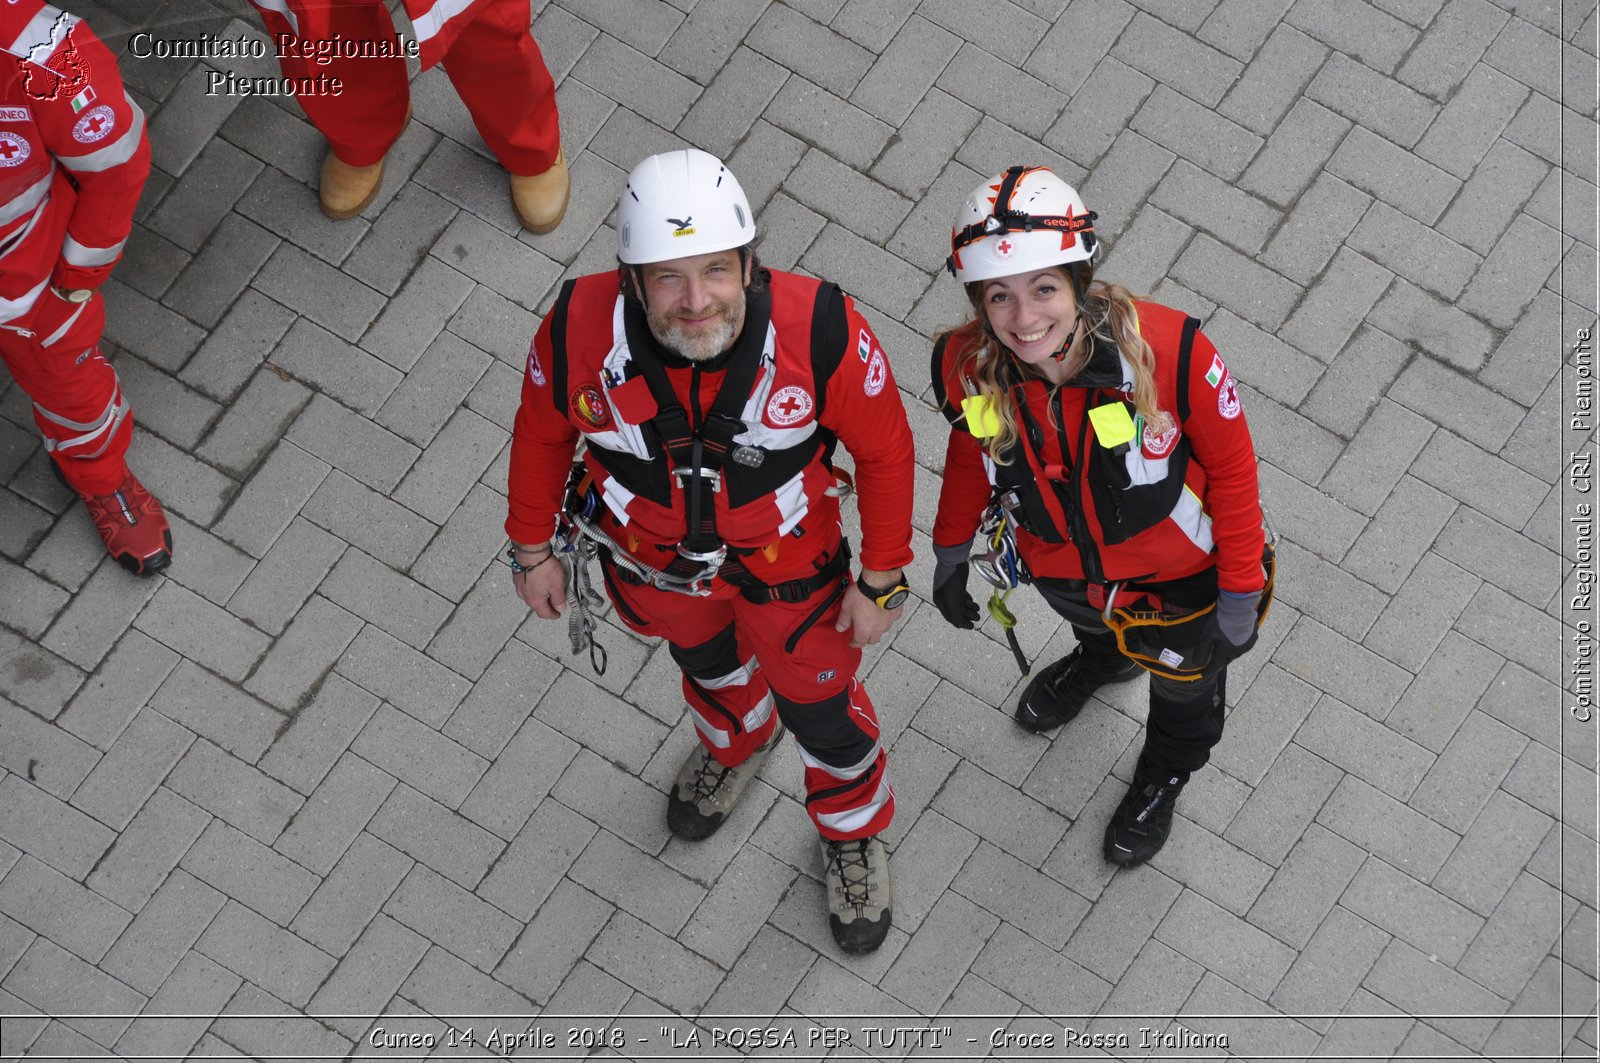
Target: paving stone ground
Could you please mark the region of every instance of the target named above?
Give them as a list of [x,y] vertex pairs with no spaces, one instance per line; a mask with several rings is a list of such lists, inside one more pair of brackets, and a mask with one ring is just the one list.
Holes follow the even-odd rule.
[[[1593,361],[1572,342],[1596,314],[1596,5],[1575,0],[559,0],[538,4],[534,27],[556,79],[575,191],[567,221],[544,238],[517,229],[497,170],[440,70],[414,80],[415,119],[390,155],[384,191],[359,219],[328,223],[313,200],[321,141],[290,100],[204,94],[209,69],[273,74],[272,61],[121,58],[129,89],[148,113],[156,163],[123,264],[107,287],[110,353],[140,421],[131,458],[174,517],[178,558],[165,578],[138,583],[104,557],[87,521],[49,474],[24,395],[0,383],[0,1055],[46,1058],[504,1057],[495,1028],[525,1054],[643,1057],[697,1034],[704,1056],[925,1057],[1596,1058],[1596,726],[1568,715],[1580,616],[1568,606],[1594,572],[1567,457],[1594,444],[1567,421]],[[918,438],[917,585],[925,591],[944,429],[928,400],[928,336],[961,315],[961,292],[939,269],[952,209],[980,178],[1012,162],[1048,162],[1084,190],[1110,246],[1104,273],[1200,316],[1240,379],[1283,560],[1278,598],[1259,646],[1233,670],[1228,735],[1185,795],[1171,843],[1148,867],[1114,874],[1099,858],[1100,833],[1140,747],[1145,683],[1113,689],[1054,737],[1028,736],[1006,719],[1020,684],[997,630],[955,633],[920,599],[863,668],[893,747],[895,928],[877,955],[850,960],[830,944],[796,757],[774,755],[721,835],[699,846],[669,839],[662,795],[693,740],[666,652],[606,622],[607,675],[566,654],[564,630],[528,616],[492,555],[501,541],[508,440],[528,338],[562,279],[607,265],[620,178],[645,153],[693,144],[730,158],[759,213],[766,262],[843,282],[885,340]],[[234,0],[69,2],[119,51],[142,29],[173,39],[261,32]],[[1072,638],[1034,598],[1023,599],[1021,640],[1037,660],[1067,652]],[[712,1028],[775,1022],[801,1037],[796,1047],[711,1046]]]

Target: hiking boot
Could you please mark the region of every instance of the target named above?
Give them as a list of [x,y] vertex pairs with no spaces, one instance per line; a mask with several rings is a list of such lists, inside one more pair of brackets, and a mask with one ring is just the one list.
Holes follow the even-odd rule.
[[830,928],[837,945],[848,954],[871,953],[883,943],[891,924],[893,896],[887,854],[880,839],[874,836],[846,841],[821,840],[824,868],[823,882],[829,914]]
[[570,191],[570,181],[564,151],[559,151],[556,160],[549,170],[537,175],[510,175],[511,198],[515,213],[523,227],[536,234],[552,232],[563,219],[567,208]]
[[1148,861],[1162,848],[1170,833],[1175,802],[1186,781],[1181,774],[1165,771],[1149,776],[1142,767],[1136,769],[1132,784],[1114,812],[1107,827],[1104,840],[1104,853],[1106,860],[1121,867],[1133,867]]
[[124,569],[136,575],[148,577],[166,569],[172,561],[172,538],[169,524],[158,501],[130,472],[121,484],[108,495],[93,496],[77,491],[109,553]]
[[778,723],[769,739],[741,764],[731,767],[719,763],[703,745],[697,745],[681,767],[669,796],[666,821],[673,834],[691,841],[703,840],[717,831],[732,811],[751,778],[757,773],[766,755],[777,743],[784,733],[784,727]]
[[1043,732],[1058,727],[1074,718],[1081,710],[1091,695],[1102,686],[1125,682],[1137,677],[1142,670],[1139,665],[1118,654],[1114,659],[1090,662],[1085,659],[1084,647],[1080,643],[1065,657],[1042,669],[1025,688],[1013,718],[1028,731]]
[[355,217],[371,203],[380,189],[384,168],[383,160],[368,166],[353,166],[342,161],[330,149],[323,162],[318,193],[322,212],[332,220],[344,220]]

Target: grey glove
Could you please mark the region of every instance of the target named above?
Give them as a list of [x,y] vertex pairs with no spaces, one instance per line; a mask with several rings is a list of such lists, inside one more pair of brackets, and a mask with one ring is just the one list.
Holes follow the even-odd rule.
[[968,556],[971,542],[954,546],[935,546],[936,563],[934,572],[932,601],[947,622],[960,629],[973,629],[981,616],[979,607],[966,588],[970,567]]
[[1222,636],[1232,647],[1241,652],[1249,648],[1256,638],[1257,612],[1261,597],[1261,592],[1238,593],[1220,590],[1216,610],[1216,625]]

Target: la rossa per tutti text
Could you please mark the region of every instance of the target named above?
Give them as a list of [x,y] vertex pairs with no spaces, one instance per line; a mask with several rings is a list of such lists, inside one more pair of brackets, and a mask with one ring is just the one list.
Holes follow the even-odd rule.
[[[143,30],[129,38],[128,55],[135,59],[249,58],[297,58],[325,67],[335,58],[419,58],[421,48],[416,40],[397,33],[391,38],[379,40],[348,40],[336,34],[326,39],[305,39],[286,34],[273,34],[269,41],[248,34],[226,35],[201,34],[193,38],[163,39]],[[340,77],[322,74],[312,77],[248,76],[227,70],[206,71],[206,96],[271,96],[342,95],[346,86]]]

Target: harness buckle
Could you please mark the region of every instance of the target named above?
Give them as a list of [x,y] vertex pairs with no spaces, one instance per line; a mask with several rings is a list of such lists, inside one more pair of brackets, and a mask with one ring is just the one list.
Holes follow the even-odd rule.
[[705,478],[710,481],[713,493],[720,493],[722,477],[719,470],[706,468],[684,468],[680,467],[671,470],[673,476],[678,482],[680,489],[687,490],[688,481],[697,475]]
[[[715,550],[707,552],[697,552],[687,549],[681,541],[676,548],[678,555],[686,560],[707,566],[713,572],[722,565],[726,558],[728,550],[726,544],[719,544]],[[706,577],[697,577],[697,581]]]

